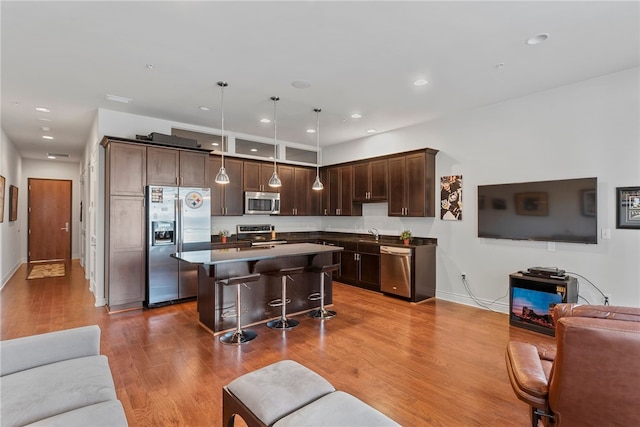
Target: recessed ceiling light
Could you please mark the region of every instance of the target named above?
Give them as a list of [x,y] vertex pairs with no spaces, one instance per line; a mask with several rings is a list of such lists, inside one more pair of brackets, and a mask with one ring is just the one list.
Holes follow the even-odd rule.
[[316,130],[314,129],[307,129],[306,132],[311,134],[316,132]]
[[153,69],[154,67],[154,65],[152,64],[146,64],[146,68],[149,69]]
[[547,33],[541,33],[539,34],[534,36],[528,39],[526,42],[529,45],[536,45],[541,43],[548,39],[550,35]]
[[60,157],[64,158],[68,158],[70,157],[69,154],[63,153],[47,153],[47,157],[53,159]]
[[312,84],[308,81],[302,80],[296,80],[298,81],[293,81],[291,84],[294,88],[303,89],[309,88],[311,85]]
[[213,141],[212,146],[219,146],[219,143],[215,142],[214,143]]
[[358,119],[362,117],[362,115],[358,113],[355,113],[351,115],[351,118],[356,119]]
[[270,123],[271,121],[271,120],[267,118],[264,118],[259,121],[262,123]]
[[41,127],[41,130],[47,132],[51,130],[49,127]]
[[256,152],[259,150],[255,148],[251,148],[250,151],[252,152]]
[[47,135],[43,135],[42,138],[48,140],[52,140],[55,139],[51,136]]
[[37,120],[39,121],[50,122],[53,120],[46,118],[38,118]]
[[132,102],[132,100],[133,99],[115,95],[107,94],[106,97],[107,100],[123,103],[128,104]]
[[370,128],[372,129],[367,129],[366,132],[369,133],[376,133],[377,131],[376,129]]
[[505,64],[503,63],[499,63],[495,65],[495,68],[499,70],[502,70],[500,69],[504,68]]
[[419,80],[415,80],[413,84],[416,86],[422,86],[427,84],[428,82],[427,80],[423,79],[417,79]]
[[56,159],[56,157],[54,155],[50,154],[48,154],[47,157],[49,159]]
[[204,106],[199,106],[199,109],[203,111],[210,111],[211,109],[210,107]]
[[51,110],[47,108],[43,107],[36,107],[35,110],[40,112],[49,113]]

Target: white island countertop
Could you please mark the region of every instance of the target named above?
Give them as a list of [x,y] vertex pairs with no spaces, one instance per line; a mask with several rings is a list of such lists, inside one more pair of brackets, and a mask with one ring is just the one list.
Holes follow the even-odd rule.
[[272,246],[261,246],[245,248],[228,248],[222,249],[179,252],[171,256],[176,258],[194,264],[212,265],[232,262],[253,261],[295,256],[313,255],[323,253],[343,251],[343,248],[338,246],[314,244],[310,243],[298,243],[294,244],[284,244]]

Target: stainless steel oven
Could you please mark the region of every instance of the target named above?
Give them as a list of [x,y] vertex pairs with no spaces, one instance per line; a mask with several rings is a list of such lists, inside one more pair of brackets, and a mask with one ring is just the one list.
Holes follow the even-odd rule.
[[411,296],[411,265],[412,249],[410,248],[387,246],[380,246],[380,255],[381,291],[383,292],[410,298]]

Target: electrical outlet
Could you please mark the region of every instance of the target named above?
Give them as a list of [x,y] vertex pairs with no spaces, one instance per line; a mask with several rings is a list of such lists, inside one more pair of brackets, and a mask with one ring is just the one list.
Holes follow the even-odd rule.
[[461,277],[464,281],[466,278],[466,273],[464,272],[461,273]]
[[609,294],[605,293],[604,300],[604,305],[611,305],[612,298],[611,294]]

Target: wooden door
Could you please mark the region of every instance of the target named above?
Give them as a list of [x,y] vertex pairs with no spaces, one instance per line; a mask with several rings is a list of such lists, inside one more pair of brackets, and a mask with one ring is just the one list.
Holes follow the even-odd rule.
[[262,191],[261,170],[261,164],[257,162],[244,161],[243,173],[244,191]]
[[72,226],[71,222],[72,186],[72,181],[68,180],[36,179],[28,178],[28,262],[35,262],[57,260],[71,261],[71,242]]

